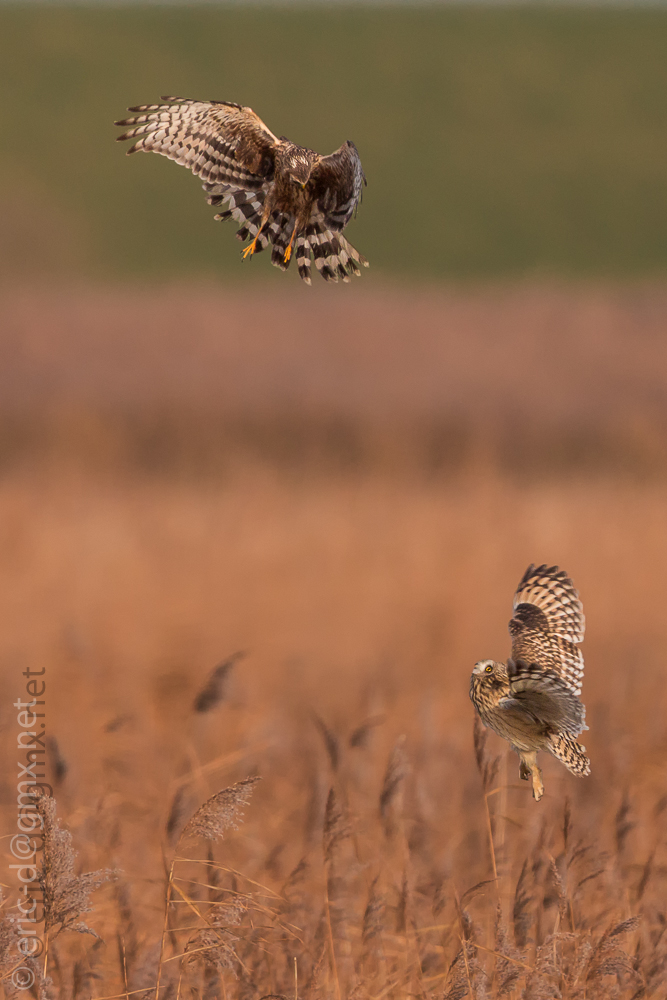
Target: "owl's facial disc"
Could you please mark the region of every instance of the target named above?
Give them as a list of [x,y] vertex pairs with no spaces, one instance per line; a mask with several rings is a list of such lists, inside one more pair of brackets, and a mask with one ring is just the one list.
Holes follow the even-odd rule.
[[489,676],[493,674],[495,670],[495,662],[492,660],[483,660],[476,663],[473,669],[473,675]]

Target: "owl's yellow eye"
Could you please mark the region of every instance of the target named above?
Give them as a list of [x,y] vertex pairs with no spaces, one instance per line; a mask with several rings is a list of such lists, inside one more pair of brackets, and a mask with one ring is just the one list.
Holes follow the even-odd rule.
[[490,673],[494,670],[493,669],[492,665],[487,665],[485,668],[485,672],[488,673]]

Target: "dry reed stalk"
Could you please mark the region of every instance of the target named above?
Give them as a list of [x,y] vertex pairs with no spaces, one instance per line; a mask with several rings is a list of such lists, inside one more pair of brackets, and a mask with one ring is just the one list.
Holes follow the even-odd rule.
[[313,714],[313,721],[321,736],[327,753],[332,772],[335,774],[338,770],[340,762],[340,745],[338,737],[336,735],[317,714]]
[[283,912],[291,912],[297,909],[301,909],[305,904],[304,884],[310,871],[310,866],[306,858],[302,857],[298,863],[283,883],[281,894],[284,900],[283,907]]
[[632,809],[627,788],[623,796],[615,817],[615,838],[617,858],[621,858],[625,849],[627,838],[636,825],[631,816]]
[[43,850],[38,876],[43,895],[45,934],[49,935],[57,926],[54,937],[66,930],[98,936],[95,931],[79,920],[81,914],[92,910],[90,903],[90,895],[107,881],[117,877],[117,871],[110,869],[104,869],[75,876],[76,853],[73,848],[71,834],[61,826],[56,816],[56,802],[53,798],[41,796],[36,799],[36,807],[42,818]]
[[114,895],[118,912],[119,922],[117,933],[117,940],[122,943],[123,963],[125,967],[133,968],[137,959],[138,945],[137,927],[134,918],[130,895],[130,888],[128,882],[124,879],[119,879],[116,883],[114,889]]
[[527,857],[523,863],[521,871],[516,887],[512,912],[514,939],[517,949],[524,950],[528,942],[528,934],[532,921],[531,906],[534,899],[534,891],[529,885],[529,861]]
[[494,941],[495,948],[493,982],[496,997],[501,1000],[514,990],[522,973],[522,966],[525,970],[525,955],[512,946],[503,923],[502,907],[498,905],[496,912],[496,917]]
[[496,883],[496,890],[500,899],[500,888],[498,884],[498,876],[492,819],[489,804],[489,796],[491,787],[497,775],[501,758],[497,756],[493,758],[488,756],[486,746],[489,733],[476,712],[474,716],[473,740],[476,763],[482,779],[488,838],[493,877]]
[[386,717],[383,715],[376,715],[368,718],[351,732],[348,742],[349,748],[360,749],[367,749],[369,745],[371,736],[376,727],[380,725],[384,722]]
[[[0,921],[0,982],[8,1000],[12,1000],[23,992],[14,986],[11,976],[22,967],[26,967],[33,976],[38,989],[41,995],[47,984],[43,978],[41,966],[36,957],[25,957],[19,949],[19,942],[21,937],[17,923],[17,918],[12,914],[3,911]],[[4,908],[6,902],[0,888],[0,907]]]
[[[94,942],[92,948],[88,950],[84,958],[75,960],[71,980],[70,996],[75,1000],[88,1000],[91,994],[91,984],[103,977],[98,970],[102,957],[101,952],[104,948],[104,943],[99,940]],[[60,995],[66,991],[60,989]]]
[[191,814],[192,810],[191,801],[191,795],[188,785],[182,784],[177,787],[172,801],[165,827],[165,832],[168,843],[170,847],[174,847],[180,838],[181,833],[186,822],[186,817]]
[[193,710],[198,713],[207,713],[216,707],[225,699],[230,675],[234,666],[247,655],[245,652],[239,651],[230,656],[215,667],[208,677],[204,685],[196,695],[193,705]]
[[171,900],[171,893],[173,882],[173,875],[175,860],[174,858],[169,866],[166,892],[165,897],[164,919],[160,944],[155,992],[155,1000],[159,1000],[160,989],[162,973],[164,948],[165,940],[168,931],[169,911]]
[[[213,841],[220,840],[229,829],[236,829],[242,820],[243,810],[250,800],[254,787],[261,778],[254,776],[242,780],[227,788],[220,790],[201,805],[186,823],[178,839],[177,848],[184,839],[197,838]],[[174,889],[188,904],[196,915],[205,923],[206,927],[198,931],[194,941],[195,946],[189,954],[206,954],[206,967],[213,966],[216,970],[231,969],[239,959],[232,947],[232,938],[225,926],[206,920],[197,908],[175,883],[174,870],[176,862],[183,859],[175,857],[169,865],[165,898],[164,916],[158,963],[155,993],[155,1000],[159,1000],[163,966],[168,959],[164,959],[165,940],[169,931],[169,915],[172,902],[172,893]],[[213,859],[209,849],[208,861],[201,862],[210,867]]]
[[310,866],[306,858],[302,858],[282,884],[281,899],[278,908],[278,922],[284,921],[289,925],[291,934],[283,933],[281,937],[281,944],[284,957],[286,961],[295,960],[293,935],[298,936],[300,945],[304,948],[304,939],[310,916],[310,896],[308,891],[307,880],[310,874]]
[[62,753],[57,739],[53,736],[48,736],[46,740],[47,760],[52,784],[57,788],[62,784],[69,770],[68,764]]
[[324,860],[326,865],[331,867],[335,862],[338,849],[343,842],[351,837],[351,827],[338,803],[337,797],[333,786],[329,792],[326,805],[323,829],[323,840]]
[[463,1000],[467,995],[471,1000],[475,1000],[475,995],[473,991],[473,983],[471,973],[471,965],[475,959],[474,948],[464,938],[459,938],[461,947],[447,970],[447,987],[443,996],[442,1000]]
[[341,877],[338,873],[339,852],[343,843],[351,837],[352,832],[350,824],[339,805],[333,786],[329,792],[325,812],[323,831],[323,847],[325,870],[325,906],[332,966],[337,1000],[341,1000],[342,994],[338,962],[338,955],[335,945],[335,940],[344,940],[345,933],[342,896],[345,890]]
[[379,810],[385,835],[389,841],[395,836],[398,831],[403,829],[403,788],[405,780],[409,773],[409,764],[405,746],[406,736],[400,736],[393,747],[389,757],[383,780],[379,801]]
[[117,939],[119,954],[121,961],[121,969],[125,996],[127,999],[129,995],[128,990],[128,984],[127,967],[125,943],[122,935],[118,934]]
[[470,1000],[475,1000],[473,992],[472,981],[470,973],[470,965],[467,953],[467,943],[461,937],[462,954],[464,963],[466,978]]
[[[304,988],[304,997],[308,1000],[320,1000],[324,987],[323,981],[325,968],[328,964],[327,957],[331,962],[331,954],[328,927],[327,913],[323,911],[321,918],[318,924],[318,933],[316,933],[314,944],[321,943],[316,952],[317,956],[312,965],[311,972]],[[319,933],[323,927],[325,933]]]
[[362,923],[362,945],[361,968],[374,979],[378,976],[383,977],[386,972],[382,937],[384,926],[383,920],[386,904],[384,894],[380,892],[378,886],[379,876],[375,876],[370,886]]
[[563,815],[563,850],[566,854],[568,850],[568,845],[572,819],[571,814],[571,805],[569,797],[566,796],[564,804]]
[[[232,969],[236,963],[247,973],[243,963],[232,947],[232,942],[238,939],[230,933],[229,928],[238,926],[242,915],[246,910],[245,900],[236,900],[230,904],[226,904],[223,911],[216,909],[211,919],[204,915],[196,903],[177,885],[175,876],[172,880],[172,888],[204,927],[185,928],[194,931],[183,953],[174,955],[162,961],[163,964],[182,959],[190,960],[194,955],[205,958],[207,965],[220,969]],[[184,927],[178,927],[178,931],[183,931]],[[189,948],[190,943],[197,946]],[[205,967],[202,972],[207,972]]]
[[554,929],[554,933],[558,931],[568,909],[568,898],[565,883],[562,875],[554,858],[549,856],[550,871],[554,886],[556,890],[558,899],[558,912],[556,925]]
[[621,935],[637,930],[640,920],[636,917],[632,917],[617,924],[602,935],[594,946],[586,967],[583,979],[586,991],[590,995],[598,994],[602,997],[606,992],[608,996],[608,988],[604,982],[604,977],[615,976],[619,988],[631,983],[634,989],[642,985],[642,978],[634,966],[631,956],[622,948],[617,939]]
[[216,793],[200,806],[185,825],[178,842],[190,838],[201,838],[213,841],[220,840],[228,829],[236,829],[243,816],[243,810],[250,800],[255,785],[262,779],[254,775]]
[[[505,846],[508,822],[508,761],[511,751],[506,751],[501,755],[499,763],[500,779],[500,787],[495,790],[500,794],[497,809],[497,828],[495,832],[495,852],[500,860],[500,867],[502,872],[508,875],[505,863]],[[499,901],[503,902],[499,885]],[[486,797],[488,807],[488,793]]]
[[73,848],[71,834],[61,826],[56,814],[56,800],[50,797],[40,795],[35,797],[35,807],[41,817],[43,841],[41,861],[37,871],[37,877],[42,894],[44,921],[44,960],[42,970],[42,979],[47,980],[47,975],[50,941],[66,930],[99,938],[99,934],[78,918],[84,913],[91,912],[90,895],[106,882],[117,877],[117,872],[112,869],[104,869],[79,875],[75,874],[76,853]]
[[635,892],[635,905],[640,903],[649,884],[654,868],[655,856],[658,849],[656,845],[651,851],[642,869],[642,873]]

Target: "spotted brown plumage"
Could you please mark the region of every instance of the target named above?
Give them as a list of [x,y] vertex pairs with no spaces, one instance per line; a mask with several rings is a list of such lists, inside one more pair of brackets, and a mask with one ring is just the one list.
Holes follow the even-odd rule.
[[114,123],[127,129],[117,140],[137,139],[128,152],[151,151],[163,155],[188,168],[201,179],[210,205],[227,206],[215,219],[233,218],[241,226],[236,235],[240,240],[252,239],[242,256],[251,256],[272,244],[272,263],[285,271],[295,255],[300,277],[311,284],[311,256],[325,281],[347,281],[369,262],[341,235],[360,202],[365,179],[357,149],[349,140],[328,157],[274,135],[252,109],[228,102],[204,102],[165,96],[162,104],[129,107],[135,116]]
[[532,777],[534,798],[539,801],[544,791],[541,771],[537,765],[537,752],[548,750],[574,774],[587,775],[590,771],[590,763],[576,737],[585,729],[585,708],[579,700],[584,668],[583,657],[578,647],[584,638],[585,620],[578,594],[566,573],[557,567],[544,565],[530,566],[519,583],[513,602],[514,613],[508,627],[512,641],[512,654],[505,664],[490,659],[476,662],[471,678],[470,697],[484,724],[509,741],[520,756],[520,776],[527,780]]

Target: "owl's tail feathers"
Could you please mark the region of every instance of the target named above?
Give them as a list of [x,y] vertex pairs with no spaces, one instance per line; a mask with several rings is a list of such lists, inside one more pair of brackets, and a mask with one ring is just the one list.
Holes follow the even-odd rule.
[[563,733],[557,733],[549,737],[548,748],[553,755],[559,760],[573,773],[579,776],[587,776],[590,772],[590,761],[584,752],[586,748],[571,737]]

